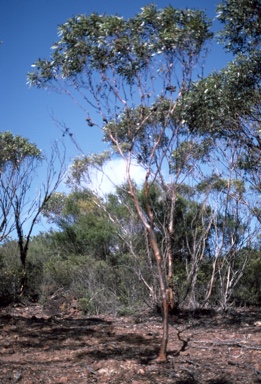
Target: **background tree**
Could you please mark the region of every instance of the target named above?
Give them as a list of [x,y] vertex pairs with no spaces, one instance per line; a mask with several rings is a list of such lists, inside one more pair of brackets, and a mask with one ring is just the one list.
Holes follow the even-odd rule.
[[[213,160],[207,164],[214,166],[207,179],[198,185],[198,189],[208,195],[208,203],[210,204],[212,212],[212,223],[211,232],[209,238],[209,259],[212,263],[212,272],[208,284],[208,291],[205,297],[205,304],[211,304],[214,295],[214,301],[218,302],[221,308],[226,310],[231,303],[230,299],[239,281],[242,276],[248,260],[248,253],[244,251],[255,246],[255,240],[260,230],[260,225],[247,206],[246,202],[252,194],[245,179],[240,173],[239,166],[244,148],[234,144],[233,140],[225,138],[216,142],[217,146],[215,152],[212,153]],[[215,285],[216,295],[212,291]],[[240,257],[241,263],[237,262]]]
[[[226,264],[226,274],[230,271],[236,259],[251,253],[245,252],[239,253],[243,243],[238,247],[235,242],[235,233],[239,242],[238,232],[246,225],[245,233],[253,240],[253,234],[257,235],[258,227],[255,222],[255,216],[259,221],[260,179],[260,78],[261,63],[260,48],[260,3],[252,0],[242,0],[238,3],[228,0],[220,3],[217,8],[219,20],[225,25],[219,35],[219,40],[224,44],[226,49],[235,55],[235,59],[219,72],[214,72],[204,79],[191,85],[191,92],[187,94],[187,107],[183,109],[184,117],[192,132],[200,132],[206,137],[214,138],[218,149],[225,148],[220,155],[219,174],[225,182],[227,190],[227,196],[224,201],[228,216],[221,219],[224,224],[228,220],[226,227],[234,230],[230,234],[223,232],[222,238],[235,246],[232,260],[228,253],[227,259],[222,256],[223,263],[218,263],[223,271],[220,275],[221,290],[223,294],[222,303],[226,306],[226,296],[233,285],[232,281],[236,282],[246,265],[242,262],[240,268],[238,263],[234,264],[236,274],[224,283],[225,276],[223,268]],[[234,226],[238,220],[239,214],[241,217],[239,226]],[[220,239],[216,244],[216,250],[220,249]],[[247,237],[241,237],[241,241],[246,241]],[[252,226],[253,231],[251,236],[249,230]],[[215,278],[212,274],[212,283]],[[226,173],[225,169],[231,169]],[[245,207],[250,211],[247,213]],[[218,261],[219,257],[213,259]]]
[[3,241],[14,228],[15,224],[12,208],[16,196],[16,192],[19,188],[25,177],[25,170],[29,164],[35,165],[36,161],[41,161],[41,152],[35,145],[28,142],[28,140],[19,136],[15,136],[10,132],[0,132],[0,203],[1,207],[0,214],[0,241]]
[[[0,200],[2,207],[2,219],[1,227],[2,231],[1,240],[13,231],[15,231],[17,238],[21,263],[24,270],[24,276],[21,289],[23,290],[26,279],[26,261],[31,235],[34,227],[44,206],[58,186],[61,181],[65,171],[64,164],[64,159],[60,154],[57,144],[53,147],[52,154],[49,161],[43,155],[36,145],[32,144],[26,139],[19,136],[15,136],[10,132],[3,132],[0,134],[1,156],[0,195]],[[35,180],[38,176],[38,172],[44,161],[47,163],[47,169],[46,180],[40,185],[36,185]],[[32,196],[32,191],[33,187],[39,188],[37,194]],[[57,172],[57,166],[59,167]]]
[[[67,290],[73,291],[75,296],[79,298],[80,306],[85,312],[97,314],[103,312],[108,312],[114,314],[132,313],[137,307],[144,304],[144,289],[139,282],[144,275],[144,258],[138,262],[138,258],[132,259],[139,247],[139,255],[143,252],[141,246],[144,241],[140,233],[142,226],[137,227],[129,209],[124,203],[124,194],[111,194],[106,203],[102,202],[101,197],[95,195],[84,186],[77,185],[77,191],[73,190],[69,195],[57,193],[52,196],[45,207],[44,215],[57,225],[48,233],[49,243],[48,248],[52,249],[53,255],[45,268],[51,272],[51,280],[49,286],[52,290],[55,285],[57,289],[61,286]],[[60,266],[57,271],[57,262]],[[127,196],[129,203],[131,197]]]
[[260,2],[253,0],[241,0],[237,3],[231,0],[225,0],[220,3],[217,8],[219,19],[224,25],[218,36],[220,42],[224,43],[226,49],[235,55],[234,60],[219,72],[214,72],[200,81],[192,83],[191,92],[187,94],[187,103],[184,111],[184,118],[192,131],[200,132],[206,136],[210,135],[213,138],[225,140],[246,150],[242,156],[242,164],[245,169],[245,175],[250,183],[260,158],[260,79],[261,68],[260,35]]
[[218,5],[217,9],[218,19],[225,25],[219,35],[221,40],[224,44],[226,49],[233,52],[235,54],[239,54],[252,52],[260,48],[261,38],[261,24],[260,26],[261,5],[258,0],[240,0],[240,3],[236,3],[232,0],[224,0]]
[[58,249],[63,249],[64,254],[76,254],[83,255],[88,254],[104,260],[110,258],[114,243],[117,243],[116,237],[116,233],[112,225],[104,211],[100,208],[99,197],[95,195],[89,190],[85,188],[81,190],[74,191],[67,195],[64,193],[54,193],[53,195],[45,205],[43,211],[44,216],[48,219],[49,223],[54,223],[56,226],[53,232],[53,240],[56,241]]

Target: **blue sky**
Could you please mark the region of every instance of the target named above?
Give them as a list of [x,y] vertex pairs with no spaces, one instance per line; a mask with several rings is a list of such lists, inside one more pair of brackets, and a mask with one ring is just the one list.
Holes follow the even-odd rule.
[[[95,12],[120,15],[124,17],[130,17],[139,12],[141,7],[149,3],[143,0],[16,0],[0,0],[0,39],[3,43],[0,47],[0,89],[1,93],[0,112],[0,123],[1,131],[9,130],[16,134],[22,135],[38,145],[43,150],[48,150],[53,140],[62,138],[62,133],[53,120],[52,115],[69,126],[86,153],[95,152],[103,149],[100,133],[94,130],[89,130],[86,126],[85,117],[79,109],[68,99],[59,95],[41,90],[29,88],[26,83],[26,74],[31,71],[31,65],[39,58],[48,58],[50,53],[50,47],[57,39],[57,26],[65,22],[68,18],[81,13],[88,14]],[[210,19],[215,17],[216,0],[157,0],[156,4],[160,8],[170,5],[177,8],[194,8],[205,9]],[[208,58],[207,71],[220,68],[226,65],[229,58],[220,46],[213,44],[212,52]],[[66,144],[69,159],[75,156],[77,152],[71,142],[67,139]],[[218,29],[218,22],[214,21],[214,28]]]
[[[104,149],[101,133],[93,129],[88,129],[83,112],[68,98],[60,95],[28,87],[26,83],[26,74],[32,70],[31,66],[38,58],[49,58],[51,46],[58,40],[57,33],[58,25],[65,23],[67,19],[78,14],[89,14],[94,12],[112,14],[117,14],[126,18],[131,17],[138,13],[143,6],[151,2],[144,0],[0,0],[0,41],[4,42],[0,46],[0,131],[10,130],[13,134],[26,137],[44,151],[48,151],[53,141],[62,138],[62,133],[53,120],[52,115],[58,120],[64,122],[70,129],[86,154],[100,151]],[[154,2],[161,8],[171,5],[176,8],[198,8],[206,11],[209,18],[214,19],[216,7],[219,0],[158,0]],[[231,59],[231,55],[226,54],[221,45],[213,42],[212,50],[207,59],[205,74],[223,68]],[[65,138],[68,160],[73,159],[78,153],[69,138]],[[214,32],[221,27],[216,19],[213,25]],[[41,225],[37,225],[33,234],[37,234],[38,230],[46,230]],[[119,174],[124,173],[124,169],[119,167],[115,172]],[[38,176],[43,179],[44,172]]]

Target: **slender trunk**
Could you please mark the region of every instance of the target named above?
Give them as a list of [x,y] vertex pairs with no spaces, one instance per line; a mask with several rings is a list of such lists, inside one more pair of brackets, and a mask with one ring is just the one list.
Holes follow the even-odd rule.
[[198,267],[196,267],[192,269],[191,275],[188,280],[189,280],[189,284],[188,288],[187,295],[186,295],[188,299],[187,300],[189,309],[195,310],[198,306],[198,303],[196,299],[196,286],[198,274]]
[[160,350],[157,360],[159,362],[165,362],[167,359],[167,353],[168,337],[169,329],[168,331],[168,326],[169,320],[168,322],[169,312],[168,300],[167,296],[166,291],[163,291],[162,294],[162,301],[163,309],[162,307],[163,315],[163,332],[162,339],[161,343]]
[[162,302],[162,322],[163,332],[160,350],[157,360],[159,362],[163,362],[167,360],[167,355],[168,333],[168,324],[169,308],[168,297],[165,280],[163,275],[162,262],[162,258],[158,246],[153,229],[149,228],[150,241],[156,261],[157,265],[158,275],[160,288],[161,292]]
[[175,306],[174,293],[173,274],[173,267],[172,258],[173,254],[172,249],[172,242],[171,238],[173,233],[173,230],[170,234],[170,232],[167,233],[167,263],[168,267],[167,278],[168,285],[167,290],[167,296],[168,306],[170,310],[173,310]]
[[204,307],[207,303],[212,293],[214,281],[215,279],[216,270],[217,258],[216,256],[212,265],[212,272],[208,288],[208,291],[206,295],[202,306]]
[[20,289],[19,291],[21,296],[25,294],[27,290],[27,280],[26,265],[26,261],[28,249],[28,243],[29,243],[28,239],[24,240],[23,233],[21,227],[18,222],[17,227],[18,241],[18,245],[20,254],[20,259],[22,267],[22,276],[20,282]]
[[157,360],[159,362],[165,362],[167,359],[168,330],[168,315],[169,311],[168,298],[168,291],[166,287],[166,279],[164,276],[164,270],[162,266],[162,256],[158,246],[157,240],[155,235],[154,226],[154,216],[150,206],[148,202],[149,200],[149,186],[148,182],[149,172],[147,173],[146,180],[146,208],[149,219],[148,221],[141,208],[137,197],[135,193],[134,187],[131,179],[129,170],[130,163],[128,163],[127,172],[129,178],[129,182],[130,192],[138,214],[142,221],[147,231],[149,237],[149,241],[156,261],[162,302],[162,314],[163,318],[162,320],[163,332],[160,350]]
[[151,292],[153,305],[157,305],[159,300],[158,295],[158,291],[157,289],[158,285],[158,281],[157,276],[154,270],[153,261],[152,263],[153,259],[154,256],[151,250],[150,245],[149,233],[148,232],[146,228],[145,230],[146,248],[148,259],[149,266],[152,280],[152,290]]
[[173,275],[173,264],[172,260],[173,256],[173,249],[172,240],[174,232],[174,213],[177,194],[176,187],[174,187],[172,191],[171,202],[170,210],[169,215],[169,220],[168,227],[166,232],[167,244],[167,261],[168,265],[167,278],[168,283],[167,294],[168,305],[170,310],[173,310],[175,306],[174,290]]

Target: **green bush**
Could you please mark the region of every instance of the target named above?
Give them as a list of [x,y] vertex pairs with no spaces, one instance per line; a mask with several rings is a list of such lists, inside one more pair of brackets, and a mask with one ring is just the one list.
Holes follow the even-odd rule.
[[243,276],[235,290],[233,297],[234,301],[239,305],[261,305],[261,254],[258,250],[258,252],[253,252],[250,256],[249,261],[245,270]]
[[0,282],[1,280],[0,289],[0,304],[3,306],[17,301],[19,297],[21,285],[21,280],[23,275],[19,257],[18,247],[16,242],[12,241],[7,241],[0,247]]

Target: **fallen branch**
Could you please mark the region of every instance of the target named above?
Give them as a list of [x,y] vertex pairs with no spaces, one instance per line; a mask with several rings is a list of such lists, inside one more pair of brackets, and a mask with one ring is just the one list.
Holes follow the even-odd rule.
[[[231,341],[233,342],[227,341],[222,341],[224,340],[218,341],[212,341],[214,342],[208,341],[204,341],[204,340],[202,341],[194,341],[192,342],[196,344],[199,343],[205,343],[206,345],[212,344],[210,345],[217,346],[226,346],[243,348],[255,350],[261,350],[261,346],[255,345],[252,346],[243,344],[237,341]],[[202,347],[198,347],[200,348],[204,348],[203,345]],[[195,347],[198,348],[196,345]],[[192,347],[193,349],[193,346],[191,346]],[[208,348],[207,346],[205,347]]]

